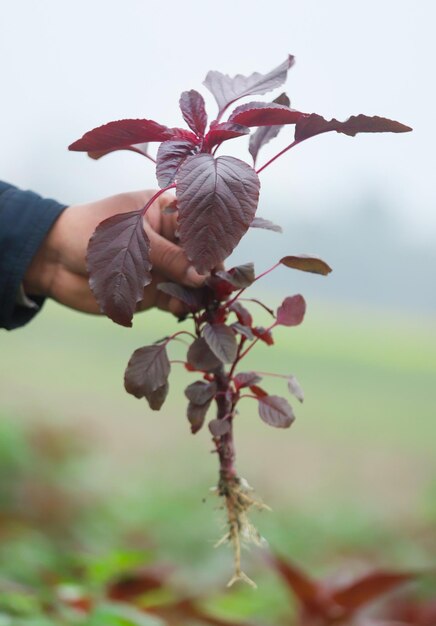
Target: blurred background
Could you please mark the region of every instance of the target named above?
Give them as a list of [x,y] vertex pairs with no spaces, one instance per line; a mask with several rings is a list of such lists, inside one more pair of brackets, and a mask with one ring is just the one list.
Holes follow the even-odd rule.
[[[434,78],[436,5],[430,0],[412,4],[406,0],[305,2],[271,0],[266,4],[225,0],[213,5],[194,0],[181,3],[138,0],[61,3],[54,0],[2,2],[0,157],[0,179],[70,204],[156,185],[152,163],[132,153],[116,153],[96,162],[65,148],[89,129],[118,118],[146,117],[171,126],[183,125],[177,104],[181,91],[193,88],[204,94],[213,120],[216,104],[201,83],[210,68],[231,74],[269,71],[292,53],[297,57],[285,87],[294,108],[340,119],[359,113],[389,117],[414,127],[413,134],[360,135],[354,139],[333,133],[314,138],[283,157],[263,174],[259,215],[282,225],[285,234],[250,231],[229,263],[255,260],[259,273],[285,254],[305,252],[321,255],[335,270],[327,279],[278,269],[271,281],[258,283],[256,294],[275,307],[285,295],[304,293],[309,311],[301,328],[276,331],[277,346],[253,351],[249,367],[297,375],[307,397],[290,432],[267,430],[248,406],[241,412],[236,429],[239,471],[275,511],[257,516],[256,523],[273,548],[318,574],[341,568],[342,563],[415,569],[435,564],[436,480],[436,337],[434,144],[436,132],[432,119],[436,92]],[[171,318],[154,312],[137,317],[132,330],[67,310],[50,301],[30,326],[0,336],[0,580],[36,585],[71,579],[83,565],[94,584],[151,556],[175,563],[181,580],[222,589],[231,568],[231,552],[211,547],[222,531],[222,514],[209,490],[216,482],[216,463],[206,431],[190,436],[181,393],[190,376],[174,367],[171,396],[161,412],[153,415],[145,404],[123,393],[123,370],[133,350],[162,336],[175,325]],[[240,589],[216,601],[215,610],[234,619],[285,610],[277,580],[260,566],[258,555],[245,556],[261,587],[256,596]],[[259,164],[290,142],[291,127],[260,153]],[[248,159],[247,140],[242,137],[220,151]],[[280,383],[272,383],[270,389],[283,394]],[[182,346],[174,349],[174,358],[182,358]]]

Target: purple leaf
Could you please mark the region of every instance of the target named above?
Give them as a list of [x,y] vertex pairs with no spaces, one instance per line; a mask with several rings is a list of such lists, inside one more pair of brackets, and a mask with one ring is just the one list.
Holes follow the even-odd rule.
[[231,324],[231,328],[236,332],[243,336],[244,337],[249,340],[253,340],[254,336],[252,331],[250,327],[243,325],[238,322]]
[[179,236],[183,248],[199,273],[206,273],[223,261],[233,250],[247,230],[255,214],[258,201],[260,184],[257,174],[248,164],[233,157],[225,156],[214,159],[210,154],[199,154],[187,158],[179,170],[177,184],[177,198],[179,210]]
[[235,333],[226,324],[211,324],[207,323],[203,330],[203,336],[209,347],[216,356],[224,363],[231,363],[235,360],[237,352],[237,343]]
[[191,430],[192,434],[197,433],[202,427],[204,423],[206,415],[212,401],[210,400],[204,404],[200,405],[190,402],[189,403],[187,409],[187,416],[189,421],[191,425]]
[[249,226],[252,228],[257,228],[269,230],[280,233],[284,232],[281,227],[268,220],[261,217],[255,217]]
[[285,399],[274,395],[269,395],[259,398],[258,406],[259,408],[259,414],[262,420],[268,424],[277,428],[288,428],[293,422],[295,418],[292,408]]
[[229,310],[235,313],[240,323],[245,326],[251,327],[252,323],[253,323],[253,319],[250,313],[243,305],[236,301],[230,305]]
[[286,81],[288,69],[294,64],[294,57],[290,54],[287,59],[280,65],[264,75],[256,72],[248,76],[238,75],[234,77],[230,77],[217,71],[210,71],[207,75],[204,84],[214,96],[218,105],[220,114],[231,104],[242,97],[250,95],[262,95],[280,86]]
[[306,309],[306,304],[304,298],[300,295],[296,295],[285,298],[281,305],[277,308],[277,324],[285,326],[297,326],[303,321]]
[[255,372],[241,372],[236,375],[233,380],[237,390],[241,388],[248,387],[255,385],[260,382],[261,382],[262,378]]
[[[260,127],[250,136],[249,147],[249,151],[253,158],[254,165],[256,162],[260,148],[276,137],[284,126],[280,125],[278,126],[268,126]],[[272,102],[290,107],[290,101],[288,97],[284,92]]]
[[255,102],[251,102],[237,107],[232,113],[228,121],[250,127],[274,126],[288,124],[295,124],[304,114],[298,111],[293,110],[286,106],[275,103]]
[[340,606],[347,610],[347,614],[352,615],[363,606],[372,602],[382,595],[387,593],[408,582],[416,580],[418,574],[414,573],[376,571],[363,577],[343,588],[334,590],[331,594],[334,601]]
[[210,421],[208,425],[210,431],[213,436],[217,438],[229,432],[231,428],[230,422],[228,420],[220,419],[215,419]]
[[191,403],[198,405],[203,405],[212,400],[218,390],[215,382],[196,381],[185,388],[185,395]]
[[345,134],[350,136],[354,136],[358,133],[389,132],[399,133],[412,131],[412,128],[392,120],[377,116],[371,117],[361,114],[356,116],[352,116],[342,123],[336,119],[328,120],[317,114],[310,115],[305,115],[297,122],[295,132],[295,140],[299,142],[314,136],[325,132],[334,131]]
[[248,287],[255,281],[254,264],[252,263],[247,263],[239,266],[236,266],[228,271],[220,271],[216,272],[216,275],[230,283],[234,288],[239,289]]
[[301,403],[304,401],[304,392],[295,376],[291,375],[292,376],[289,376],[287,380],[288,388],[291,394],[295,396]]
[[195,133],[200,136],[204,136],[207,123],[207,117],[204,100],[201,94],[194,90],[182,92],[179,102],[183,117],[186,122],[191,129]]
[[136,350],[129,361],[127,368],[125,372],[124,383],[126,391],[138,398],[148,398],[151,406],[151,402],[156,405],[165,399],[168,389],[165,389],[170,371],[170,365],[167,354],[166,348],[166,344],[158,344],[141,348]]
[[190,310],[196,311],[205,305],[205,293],[203,289],[199,288],[197,289],[185,287],[177,283],[167,282],[169,283],[158,283],[157,288],[161,291],[181,301],[187,305]]
[[105,150],[95,151],[88,152],[88,156],[93,159],[96,160],[106,155],[115,151],[122,150],[126,150],[135,152],[144,156],[149,156],[148,151],[148,143],[141,143],[137,144],[124,147]]
[[188,156],[195,154],[198,150],[198,146],[187,139],[177,139],[163,142],[159,147],[157,154],[156,165],[156,174],[159,186],[162,188],[166,187],[174,182],[179,168]]
[[214,146],[223,142],[229,139],[240,137],[250,133],[250,129],[247,127],[239,124],[228,122],[221,123],[212,125],[209,131],[205,137],[202,152],[209,152]]
[[168,394],[169,388],[168,380],[166,383],[157,389],[147,394],[146,398],[151,409],[155,411],[159,411],[164,403]]
[[287,267],[303,271],[324,275],[328,275],[333,269],[324,261],[320,258],[312,255],[301,254],[299,255],[294,255],[283,257],[279,262]]
[[172,130],[151,120],[143,119],[123,119],[125,120],[114,121],[94,129],[84,134],[82,138],[76,141],[69,146],[69,150],[90,152],[115,150],[125,148],[146,142],[157,142],[164,141],[172,138]]
[[90,276],[90,286],[102,311],[115,322],[124,326],[131,326],[133,314],[136,308],[136,304],[142,300],[144,287],[151,282],[149,252],[150,246],[148,238],[144,230],[141,210],[112,216],[99,224],[88,245],[87,260],[87,265]]
[[200,337],[195,340],[188,349],[187,358],[188,364],[200,371],[211,371],[221,366],[222,362],[214,354],[209,347],[204,338]]

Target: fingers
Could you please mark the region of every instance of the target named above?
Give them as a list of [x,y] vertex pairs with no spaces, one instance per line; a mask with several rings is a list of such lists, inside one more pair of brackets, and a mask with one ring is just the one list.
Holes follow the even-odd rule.
[[154,269],[165,276],[169,280],[182,284],[189,287],[199,287],[203,284],[205,277],[197,273],[180,247],[158,234],[146,223],[145,229],[150,239],[151,249],[151,259]]

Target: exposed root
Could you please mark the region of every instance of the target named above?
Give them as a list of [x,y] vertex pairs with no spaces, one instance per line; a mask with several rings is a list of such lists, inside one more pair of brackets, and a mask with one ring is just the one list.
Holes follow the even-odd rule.
[[220,540],[216,543],[215,548],[229,542],[232,546],[234,557],[234,574],[227,586],[231,586],[238,581],[244,582],[256,589],[256,585],[241,569],[241,547],[250,543],[259,546],[265,546],[266,541],[259,533],[248,517],[249,509],[254,508],[261,510],[272,510],[260,500],[253,496],[253,490],[244,479],[234,476],[230,478],[221,477],[217,491],[219,496],[225,498],[227,513],[227,526],[228,530]]

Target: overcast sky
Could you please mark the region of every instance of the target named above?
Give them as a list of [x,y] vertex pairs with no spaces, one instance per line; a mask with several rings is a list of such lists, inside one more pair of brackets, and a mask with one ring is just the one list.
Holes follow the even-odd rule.
[[[343,211],[354,196],[381,193],[390,209],[401,215],[409,232],[428,239],[436,235],[435,184],[435,36],[436,3],[432,0],[374,0],[356,1],[232,0],[210,3],[204,0],[167,1],[141,0],[13,0],[0,0],[1,39],[0,44],[1,81],[0,156],[0,178],[71,204],[126,190],[155,186],[153,164],[134,154],[117,153],[95,163],[82,154],[69,153],[65,147],[88,130],[109,121],[127,117],[147,117],[169,125],[182,125],[177,103],[181,91],[194,88],[206,95],[213,117],[216,105],[201,84],[209,68],[232,74],[268,71],[283,61],[289,51],[298,61],[290,71],[286,89],[295,108],[341,119],[357,113],[376,114],[396,119],[415,128],[407,135],[367,135],[353,139],[333,133],[312,139],[284,157],[263,176],[262,215],[310,210],[313,217],[333,200]],[[246,159],[246,138],[225,150]],[[292,134],[290,128],[278,145]],[[268,145],[264,157],[273,153]]]

